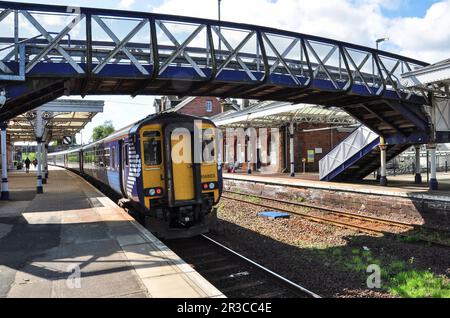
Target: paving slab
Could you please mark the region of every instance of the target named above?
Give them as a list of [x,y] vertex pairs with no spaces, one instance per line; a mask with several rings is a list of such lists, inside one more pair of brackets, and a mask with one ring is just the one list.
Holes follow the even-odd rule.
[[23,298],[29,297],[46,298],[141,298],[154,297],[158,298],[173,297],[187,298],[194,297],[224,297],[222,293],[213,286],[122,209],[83,179],[75,174],[60,168],[51,168],[49,181],[44,187],[44,194],[38,195],[34,194],[36,181],[34,174],[12,173],[9,178],[13,201],[0,201],[0,297]]

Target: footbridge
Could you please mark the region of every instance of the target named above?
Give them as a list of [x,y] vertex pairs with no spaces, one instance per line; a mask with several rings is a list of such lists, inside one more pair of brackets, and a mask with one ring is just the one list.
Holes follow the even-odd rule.
[[10,118],[63,95],[115,94],[140,95],[180,95],[230,97],[308,103],[342,107],[363,121],[366,114],[372,116],[367,125],[381,133],[407,133],[427,130],[427,120],[421,112],[421,106],[428,103],[427,94],[403,87],[400,74],[428,65],[420,61],[366,47],[315,36],[252,25],[141,12],[30,4],[0,1],[0,88],[4,90],[8,101],[0,113],[0,121]]
[[[229,97],[313,104],[342,108],[374,133],[395,144],[403,145],[426,142],[433,138],[430,108],[432,104],[430,92],[420,87],[407,85],[400,75],[426,67],[427,63],[395,54],[349,43],[306,34],[253,25],[187,17],[129,11],[45,5],[0,1],[0,91],[5,102],[0,111],[0,123],[64,95],[177,95]],[[394,154],[405,146],[398,146]]]

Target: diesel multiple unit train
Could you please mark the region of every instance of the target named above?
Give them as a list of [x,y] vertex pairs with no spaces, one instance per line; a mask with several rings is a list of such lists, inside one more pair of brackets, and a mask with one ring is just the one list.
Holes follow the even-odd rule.
[[160,237],[167,238],[189,237],[207,232],[217,219],[216,208],[222,193],[222,169],[218,159],[218,133],[213,122],[206,119],[173,113],[152,115],[111,135],[104,139],[80,148],[48,155],[49,164],[66,168],[93,179],[128,200],[133,206],[133,211],[138,211],[139,218],[145,221],[146,227]]

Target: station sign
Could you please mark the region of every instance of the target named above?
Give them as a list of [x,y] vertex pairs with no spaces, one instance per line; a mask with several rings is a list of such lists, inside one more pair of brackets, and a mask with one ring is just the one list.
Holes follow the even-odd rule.
[[71,136],[65,136],[62,141],[63,145],[72,145],[73,139]]

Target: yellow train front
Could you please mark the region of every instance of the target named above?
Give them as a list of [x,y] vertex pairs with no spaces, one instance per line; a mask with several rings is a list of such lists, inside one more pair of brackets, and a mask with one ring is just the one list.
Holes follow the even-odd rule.
[[215,224],[217,216],[215,207],[219,202],[222,192],[222,170],[218,158],[220,138],[217,128],[212,121],[206,119],[183,115],[170,113],[150,117],[131,127],[129,133],[129,138],[125,138],[121,141],[128,150],[129,158],[125,158],[123,165],[123,182],[127,188],[126,195],[132,202],[138,203],[143,219],[147,228],[156,233],[159,237],[168,238],[188,237],[208,232]]

